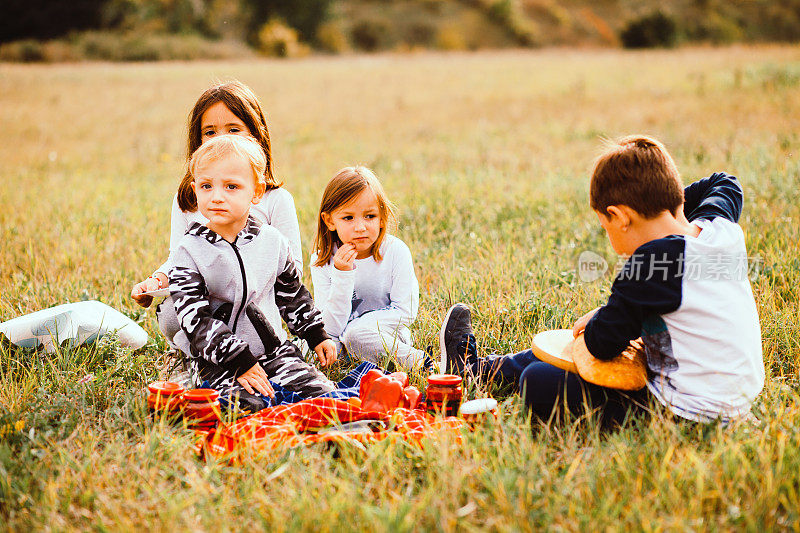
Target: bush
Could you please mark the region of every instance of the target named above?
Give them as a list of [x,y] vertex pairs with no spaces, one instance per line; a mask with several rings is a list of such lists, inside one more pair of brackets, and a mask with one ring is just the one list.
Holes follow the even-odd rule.
[[300,36],[304,41],[309,42],[314,38],[319,27],[327,20],[332,0],[242,0],[242,3],[250,13],[249,19],[256,30],[260,32],[259,26],[264,23],[277,18],[283,20],[290,26],[298,31]]
[[306,54],[306,51],[304,47],[298,42],[298,32],[277,19],[273,19],[262,26],[258,33],[258,46],[260,51],[267,55],[277,57],[293,57]]
[[666,14],[659,9],[649,14],[629,22],[621,32],[620,37],[624,47],[631,48],[673,47],[677,40],[677,24],[674,18]]
[[33,40],[24,40],[0,45],[0,60],[4,61],[25,62],[38,62],[44,60],[44,54],[42,45],[39,41]]
[[321,49],[328,52],[337,53],[346,52],[349,48],[349,43],[347,37],[342,30],[339,25],[330,22],[321,25],[317,31],[316,38],[316,42]]
[[411,24],[407,29],[405,37],[405,41],[412,46],[430,46],[433,42],[436,36],[437,31],[436,26],[429,22],[423,21],[418,21]]
[[713,13],[702,20],[698,25],[689,35],[693,40],[708,41],[715,44],[725,44],[737,42],[743,39],[744,35],[742,28],[733,20],[723,17],[717,13]]
[[437,48],[444,50],[466,50],[468,45],[463,34],[456,25],[446,25],[441,27],[437,35],[436,42]]
[[357,48],[370,52],[375,51],[386,44],[384,37],[389,30],[389,26],[382,21],[373,19],[358,21],[351,29],[351,40]]
[[120,61],[191,60],[196,59],[223,59],[249,57],[253,55],[252,51],[241,42],[225,41],[210,41],[195,35],[144,34],[101,31],[90,31],[74,34],[67,39],[42,42],[30,40],[20,41],[0,45],[0,60],[20,62],[51,62],[85,60]]

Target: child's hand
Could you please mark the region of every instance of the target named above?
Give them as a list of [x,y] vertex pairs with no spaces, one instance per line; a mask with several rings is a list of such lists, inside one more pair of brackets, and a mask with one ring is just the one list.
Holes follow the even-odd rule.
[[590,320],[600,308],[598,307],[585,314],[576,321],[572,329],[573,336],[576,338],[584,332],[586,326]]
[[269,382],[268,377],[266,373],[259,363],[257,363],[243,374],[238,377],[237,380],[245,389],[249,394],[255,394],[256,391],[261,394],[274,399],[275,395],[274,390]]
[[351,243],[344,243],[337,251],[334,255],[334,265],[337,270],[352,270],[357,253],[355,246]]
[[166,286],[168,282],[165,275],[160,272],[156,274],[157,278],[152,276],[134,286],[131,291],[131,297],[137,304],[145,308],[149,307],[152,303],[153,297],[142,293],[157,290],[162,286]]
[[321,367],[327,367],[337,360],[336,348],[334,342],[328,339],[315,346],[314,350],[320,362]]

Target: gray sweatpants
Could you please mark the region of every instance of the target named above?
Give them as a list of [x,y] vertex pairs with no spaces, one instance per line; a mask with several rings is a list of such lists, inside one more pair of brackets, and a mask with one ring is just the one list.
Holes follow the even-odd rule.
[[397,318],[397,313],[393,310],[376,310],[364,314],[349,322],[338,341],[346,348],[347,353],[363,360],[378,364],[382,363],[382,358],[388,353],[399,365],[408,370],[415,369],[424,362],[425,354],[422,350],[414,348],[411,343],[411,334],[407,324]]

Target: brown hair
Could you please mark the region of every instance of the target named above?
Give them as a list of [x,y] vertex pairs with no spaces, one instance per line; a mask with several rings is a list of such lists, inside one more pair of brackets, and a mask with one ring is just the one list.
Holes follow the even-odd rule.
[[[237,80],[216,85],[206,90],[198,99],[189,115],[187,161],[202,143],[201,131],[203,114],[214,104],[221,102],[246,125],[255,141],[262,147],[266,160],[266,167],[264,173],[264,178],[267,190],[278,188],[283,185],[273,176],[273,164],[270,139],[265,117],[258,99],[249,87]],[[188,169],[178,188],[177,198],[180,209],[185,212],[197,210],[197,200],[191,185],[192,177]]]
[[595,162],[590,185],[590,201],[592,209],[608,216],[607,207],[615,205],[626,205],[647,219],[653,218],[665,210],[675,215],[678,208],[684,203],[683,189],[678,171],[673,160],[662,143],[651,137],[640,135],[632,135],[613,141],[607,141],[607,148]]
[[218,135],[201,145],[193,154],[188,164],[189,172],[193,179],[197,176],[197,172],[209,161],[217,161],[227,156],[236,155],[249,164],[252,171],[255,183],[264,182],[264,174],[266,166],[266,158],[259,144],[253,138],[236,135]]
[[363,166],[344,167],[329,181],[323,194],[318,215],[318,228],[315,239],[314,248],[317,254],[316,266],[322,266],[328,263],[334,252],[334,247],[342,244],[335,231],[329,230],[322,217],[323,212],[329,214],[353,200],[357,195],[368,188],[374,192],[377,198],[380,217],[382,224],[378,237],[372,247],[371,254],[376,261],[381,261],[382,257],[379,250],[389,227],[395,225],[397,219],[395,206],[389,201],[379,181],[372,171]]

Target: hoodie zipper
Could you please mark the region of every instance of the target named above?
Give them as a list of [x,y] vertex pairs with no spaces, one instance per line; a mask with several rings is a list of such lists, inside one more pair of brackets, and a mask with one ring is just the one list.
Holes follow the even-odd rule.
[[243,284],[243,290],[242,301],[238,310],[235,316],[232,326],[232,332],[235,333],[238,320],[242,310],[245,306],[247,295],[247,286],[246,275],[244,266],[243,261],[237,247],[235,243],[229,242],[238,260],[242,276]]

